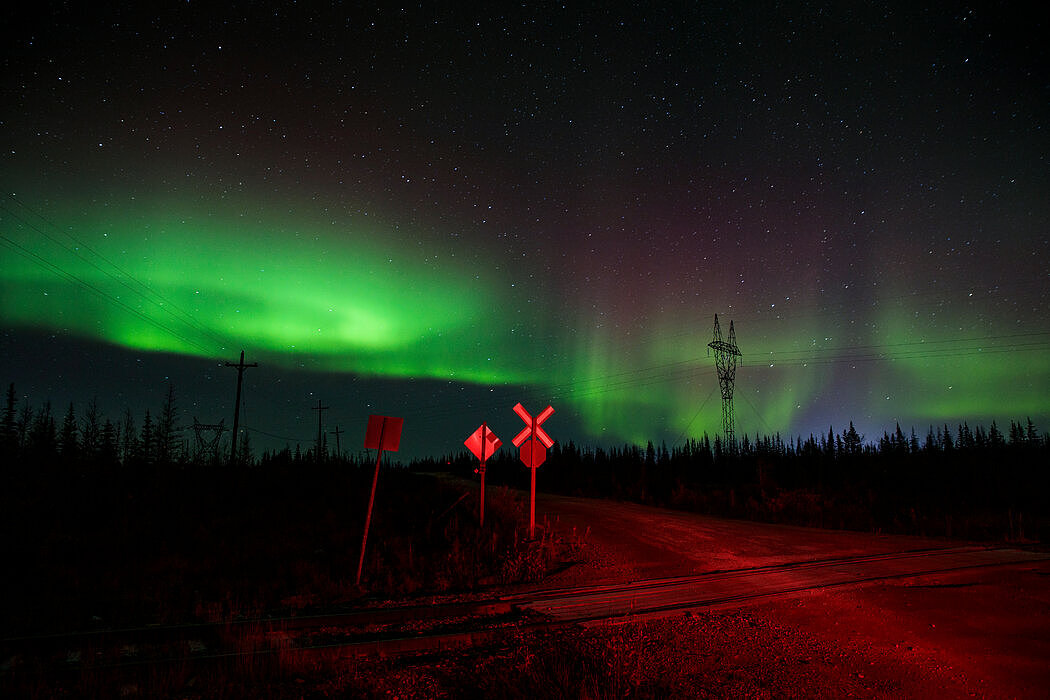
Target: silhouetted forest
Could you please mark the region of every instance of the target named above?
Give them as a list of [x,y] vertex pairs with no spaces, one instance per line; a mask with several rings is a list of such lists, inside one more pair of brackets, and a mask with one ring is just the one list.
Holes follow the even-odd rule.
[[[826,435],[782,439],[781,435],[740,437],[732,446],[707,436],[670,448],[665,444],[607,449],[556,443],[538,473],[540,490],[591,497],[604,497],[723,516],[811,526],[905,534],[1013,540],[1050,538],[1050,437],[1028,420],[1010,422],[1005,434],[994,421],[990,426],[948,425],[930,426],[921,437],[912,429],[906,434],[899,425],[874,441],[864,440],[851,423],[841,433],[830,427]],[[488,461],[487,480],[527,489],[529,476],[513,448],[506,446]],[[476,463],[466,452],[446,459],[447,468],[464,475],[471,473]],[[423,470],[443,468],[439,463],[423,461],[413,466]]]
[[[851,421],[846,429],[816,436],[744,435],[728,446],[718,436],[690,439],[680,445],[625,446],[611,449],[556,443],[538,472],[540,490],[583,496],[620,499],[723,516],[833,528],[997,540],[1050,539],[1050,435],[1039,431],[1030,419],[1010,420],[1008,426],[930,425],[922,433],[897,427],[873,440],[858,434]],[[48,403],[34,407],[9,386],[0,426],[0,454],[9,466],[4,472],[9,488],[24,478],[47,481],[54,490],[75,476],[69,484],[119,475],[139,480],[161,474],[164,481],[205,466],[213,476],[229,469],[228,443],[216,443],[215,449],[198,444],[188,426],[179,426],[173,390],[159,409],[136,418],[129,410],[115,420],[101,415],[94,402],[78,413],[72,405],[59,413]],[[246,433],[239,448],[238,466],[257,475],[302,473],[305,466],[335,463],[366,474],[370,460],[365,454],[336,460],[322,443],[320,461],[313,447],[292,446],[255,456]],[[509,444],[488,460],[488,482],[528,489],[528,473]],[[408,465],[412,472],[448,471],[472,478],[476,461],[465,451],[439,459],[420,459]]]
[[170,390],[163,406],[136,419],[128,411],[117,421],[101,415],[94,403],[78,414],[72,406],[57,416],[51,406],[19,401],[12,385],[0,421],[0,557],[9,573],[0,579],[0,625],[10,633],[37,633],[159,622],[220,621],[263,612],[325,608],[368,595],[392,597],[423,591],[467,590],[491,583],[507,583],[535,579],[551,566],[559,550],[550,540],[533,543],[522,537],[525,508],[520,494],[506,489],[491,490],[484,538],[479,531],[474,499],[466,498],[462,486],[400,468],[382,470],[372,516],[360,587],[354,582],[376,457],[342,458],[289,448],[255,458],[246,443],[232,465],[227,449],[201,448],[176,420],[175,397]]

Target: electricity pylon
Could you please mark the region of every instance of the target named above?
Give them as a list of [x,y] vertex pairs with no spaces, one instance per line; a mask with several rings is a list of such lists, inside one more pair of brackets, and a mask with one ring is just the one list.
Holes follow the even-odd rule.
[[224,425],[224,420],[220,420],[219,424],[200,424],[195,416],[193,426],[197,443],[197,453],[200,458],[206,457],[213,461],[218,461],[218,451],[219,441],[223,432],[227,430]]
[[731,449],[734,444],[734,420],[732,400],[733,396],[737,359],[741,354],[737,345],[734,326],[732,321],[730,322],[728,342],[723,340],[717,314],[714,317],[714,339],[708,346],[715,351],[715,359],[722,399],[722,426],[727,446]]

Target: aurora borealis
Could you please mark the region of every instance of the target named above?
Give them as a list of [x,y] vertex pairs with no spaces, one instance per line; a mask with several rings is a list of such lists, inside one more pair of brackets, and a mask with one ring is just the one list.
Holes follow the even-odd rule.
[[[233,373],[218,368],[242,349],[261,366],[247,373],[245,420],[257,448],[314,440],[318,396],[334,407],[325,422],[362,435],[368,412],[405,417],[405,450],[418,455],[450,453],[484,420],[506,441],[516,431],[515,402],[535,411],[554,403],[551,436],[588,445],[677,440],[720,430],[720,407],[710,342],[713,316],[734,321],[743,357],[737,376],[737,433],[825,434],[852,421],[871,439],[892,428],[1030,418],[1050,428],[1050,86],[1043,14],[982,4],[937,11],[897,1],[874,9],[789,3],[764,8],[555,6],[531,9],[494,3],[482,10],[307,8],[264,3],[103,9],[44,5],[18,10],[5,32],[0,169],[0,316],[4,377],[34,401],[107,403],[158,406],[170,378],[186,416],[215,421],[231,413]],[[73,355],[92,357],[89,368],[71,369]]]

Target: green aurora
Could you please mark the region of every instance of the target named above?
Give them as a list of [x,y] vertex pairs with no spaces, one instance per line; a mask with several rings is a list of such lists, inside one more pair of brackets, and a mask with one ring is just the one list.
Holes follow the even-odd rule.
[[[652,311],[643,331],[625,335],[607,326],[589,324],[586,312],[578,311],[575,327],[559,331],[543,310],[575,301],[530,295],[501,280],[499,253],[482,249],[426,248],[395,226],[346,224],[292,211],[215,216],[209,210],[168,203],[130,209],[119,217],[80,206],[55,218],[76,223],[69,228],[5,214],[2,227],[9,249],[0,268],[0,310],[5,324],[72,335],[136,350],[221,359],[247,347],[252,357],[289,369],[397,379],[427,379],[487,386],[531,386],[577,414],[590,440],[643,444],[658,433],[675,439],[720,430],[720,399],[712,359],[706,351],[710,322],[705,318],[690,332],[675,313]],[[811,432],[808,426],[890,416],[910,425],[1045,414],[1050,373],[1045,334],[1024,345],[1000,329],[970,330],[985,340],[959,348],[959,331],[913,339],[903,313],[881,319],[884,330],[847,343],[817,335],[821,320],[813,314],[795,329],[783,319],[735,316],[744,359],[737,378],[737,433]]]
[[[501,362],[478,329],[499,323],[495,309],[503,303],[490,280],[454,260],[429,263],[424,254],[386,235],[365,231],[334,231],[307,225],[200,215],[175,218],[131,217],[119,220],[90,217],[77,221],[75,241],[55,232],[40,236],[41,226],[4,228],[29,255],[10,255],[2,268],[2,315],[7,322],[45,330],[61,330],[128,348],[209,357],[228,355],[231,349],[249,347],[284,366],[294,369],[310,357],[313,369],[354,372],[366,376],[448,378],[474,382],[531,381],[536,377]],[[496,364],[466,361],[478,353],[495,356]]]

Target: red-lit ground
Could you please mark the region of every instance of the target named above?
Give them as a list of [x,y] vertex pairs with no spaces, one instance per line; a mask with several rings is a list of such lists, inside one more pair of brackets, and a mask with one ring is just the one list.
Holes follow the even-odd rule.
[[748,568],[808,560],[837,558],[945,547],[956,544],[946,540],[891,536],[876,536],[863,533],[765,524],[739,520],[729,520],[632,504],[540,494],[537,507],[537,518],[560,531],[586,540],[591,558],[582,566],[566,571],[563,577],[571,583],[617,581]]
[[[323,681],[317,692],[357,689],[358,694],[433,697],[623,697],[956,697],[1043,698],[1050,682],[1050,564],[1043,562],[889,580],[859,586],[825,589],[657,620],[528,634],[507,633],[507,642],[440,658],[364,661]],[[567,585],[751,567],[793,561],[912,550],[949,545],[944,541],[776,526],[721,520],[633,505],[545,496],[538,505],[553,526],[588,540],[586,561],[563,572],[544,585]]]
[[[69,671],[17,686],[29,697],[144,697],[217,698],[392,697],[408,698],[807,697],[1046,698],[1050,678],[1050,561],[875,580],[871,582],[785,593],[645,620],[562,627],[545,631],[506,626],[496,641],[458,651],[410,657],[351,657],[336,647],[302,653],[259,630],[230,648],[250,652],[258,642],[274,653],[235,656],[212,665],[180,663],[136,666],[128,648],[129,665],[107,675]],[[540,601],[537,590],[632,582],[647,579],[960,546],[967,543],[781,526],[719,519],[628,504],[541,495],[537,519],[567,542],[581,541],[576,563],[536,584],[490,590],[469,596]],[[0,685],[35,662],[21,653],[0,657]],[[785,567],[774,572],[794,584],[840,567]],[[761,575],[699,576],[748,585]],[[879,558],[873,566],[887,566],[873,577],[891,574],[894,557]],[[313,636],[337,638],[339,630],[320,629]],[[266,570],[252,575],[272,577]]]

